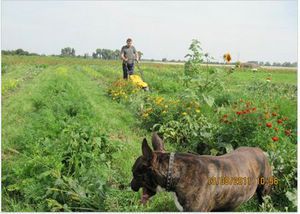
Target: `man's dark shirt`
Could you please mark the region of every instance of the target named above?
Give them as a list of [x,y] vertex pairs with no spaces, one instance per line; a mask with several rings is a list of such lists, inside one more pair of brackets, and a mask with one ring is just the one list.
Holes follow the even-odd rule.
[[[135,58],[136,50],[134,46],[129,47],[126,45],[122,47],[121,51],[121,55],[124,54],[124,57],[128,59],[127,63],[130,64],[134,63]],[[123,62],[124,64],[124,59]]]

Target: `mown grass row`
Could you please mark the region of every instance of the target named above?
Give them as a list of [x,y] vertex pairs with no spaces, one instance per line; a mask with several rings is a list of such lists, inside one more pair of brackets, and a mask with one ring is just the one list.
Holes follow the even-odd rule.
[[165,208],[165,200],[170,201],[170,195],[162,194],[149,206],[144,207],[139,204],[140,195],[131,191],[129,185],[131,178],[131,168],[135,158],[139,156],[141,151],[140,145],[144,131],[140,130],[131,112],[123,106],[112,101],[106,96],[106,92],[103,87],[95,77],[95,72],[85,67],[67,66],[50,66],[47,70],[17,91],[6,98],[3,104],[2,125],[2,210],[7,211],[106,211],[175,210],[172,201],[169,207]]

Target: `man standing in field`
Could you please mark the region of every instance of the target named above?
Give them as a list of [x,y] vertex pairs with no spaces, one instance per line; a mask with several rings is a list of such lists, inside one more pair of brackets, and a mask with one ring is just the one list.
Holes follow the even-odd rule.
[[137,52],[135,48],[132,44],[132,39],[130,38],[128,38],[126,42],[128,44],[124,46],[123,46],[121,50],[121,58],[123,61],[122,65],[123,69],[123,77],[124,79],[128,79],[128,74],[131,75],[133,74],[134,70],[134,62],[135,58],[138,62],[139,57]]

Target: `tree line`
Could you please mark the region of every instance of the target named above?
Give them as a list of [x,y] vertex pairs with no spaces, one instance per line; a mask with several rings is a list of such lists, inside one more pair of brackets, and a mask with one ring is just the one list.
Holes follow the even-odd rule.
[[[99,58],[99,59],[110,60],[115,60],[120,59],[120,57],[121,51],[118,49],[114,50],[108,49],[102,49],[98,48],[92,53],[92,57],[96,59]],[[140,60],[143,54],[141,51],[137,51],[139,56],[139,58]],[[89,56],[85,54],[85,57]]]
[[111,60],[115,60],[120,58],[120,54],[121,54],[120,50],[116,49],[117,50],[106,49],[102,49],[98,48],[95,50],[96,51],[92,53],[92,57],[96,59],[99,58],[97,59]]
[[[118,49],[113,50],[109,49],[105,49],[97,48],[92,54],[92,56],[91,56],[87,53],[86,52],[83,56],[83,58],[89,58],[91,57],[95,59],[112,60],[116,60],[120,59],[120,57],[121,51]],[[61,49],[61,56],[75,57],[75,49],[73,48],[68,47],[66,48]],[[141,51],[138,51],[139,56],[140,60],[143,54]],[[81,57],[79,54],[78,57]]]
[[[267,61],[268,62],[258,61],[260,62],[256,61],[248,61],[244,63],[246,63],[256,64],[258,66],[268,66],[285,67],[297,67],[297,62],[285,62],[281,63],[279,62],[275,62],[271,63]],[[207,62],[207,64],[224,64],[224,62]],[[231,63],[226,63],[229,65],[235,65],[241,62],[229,62]]]
[[18,48],[20,49],[12,50],[1,50],[2,55],[24,55],[37,56],[40,54],[35,53],[31,53],[27,51],[23,51],[25,50]]
[[[50,55],[52,56],[69,57],[90,58],[108,60],[116,60],[120,59],[120,50],[118,49],[113,50],[109,49],[104,49],[98,48],[93,52],[91,56],[87,53],[81,56],[82,55],[77,55],[75,54],[76,52],[74,48],[68,47],[66,47],[61,49],[61,51],[60,55]],[[293,67],[297,67],[297,62],[285,62],[281,63],[277,62],[273,62],[272,65],[270,62],[254,61],[249,61],[246,63],[251,63],[256,64],[260,66],[272,66]],[[19,49],[13,50],[3,50],[1,51],[2,55],[18,55],[37,56],[45,56],[45,54],[40,55],[40,54],[35,53],[31,53],[20,48]],[[169,60],[166,58],[162,58],[161,61],[164,62],[185,62],[182,60]],[[223,62],[206,62],[209,64],[223,64]],[[140,60],[144,54],[140,51],[138,51],[139,57]],[[157,60],[151,59],[143,59],[146,61],[155,61]],[[236,62],[232,62],[228,64],[236,65]]]

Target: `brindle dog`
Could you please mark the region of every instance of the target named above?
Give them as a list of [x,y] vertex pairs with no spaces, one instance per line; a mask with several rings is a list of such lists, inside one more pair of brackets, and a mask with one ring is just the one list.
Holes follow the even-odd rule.
[[[142,147],[142,156],[138,157],[132,169],[133,174],[133,178],[131,182],[131,187],[133,191],[138,191],[141,187],[143,190],[142,203],[146,203],[159,189],[164,188],[168,191],[174,192],[175,202],[179,210],[184,211],[229,211],[234,209],[251,198],[256,192],[260,204],[263,196],[269,193],[271,186],[269,182],[262,183],[257,179],[262,178],[266,181],[272,176],[271,168],[265,155],[261,149],[250,147],[241,147],[227,154],[220,156],[198,155],[186,153],[175,153],[173,161],[172,153],[166,153],[164,147],[162,139],[155,133],[153,133],[152,140],[154,151],[152,151],[148,144],[146,139],[143,140]],[[243,183],[234,183],[235,178],[243,181]],[[223,180],[227,178],[227,183]],[[217,183],[216,179],[219,179]]]

